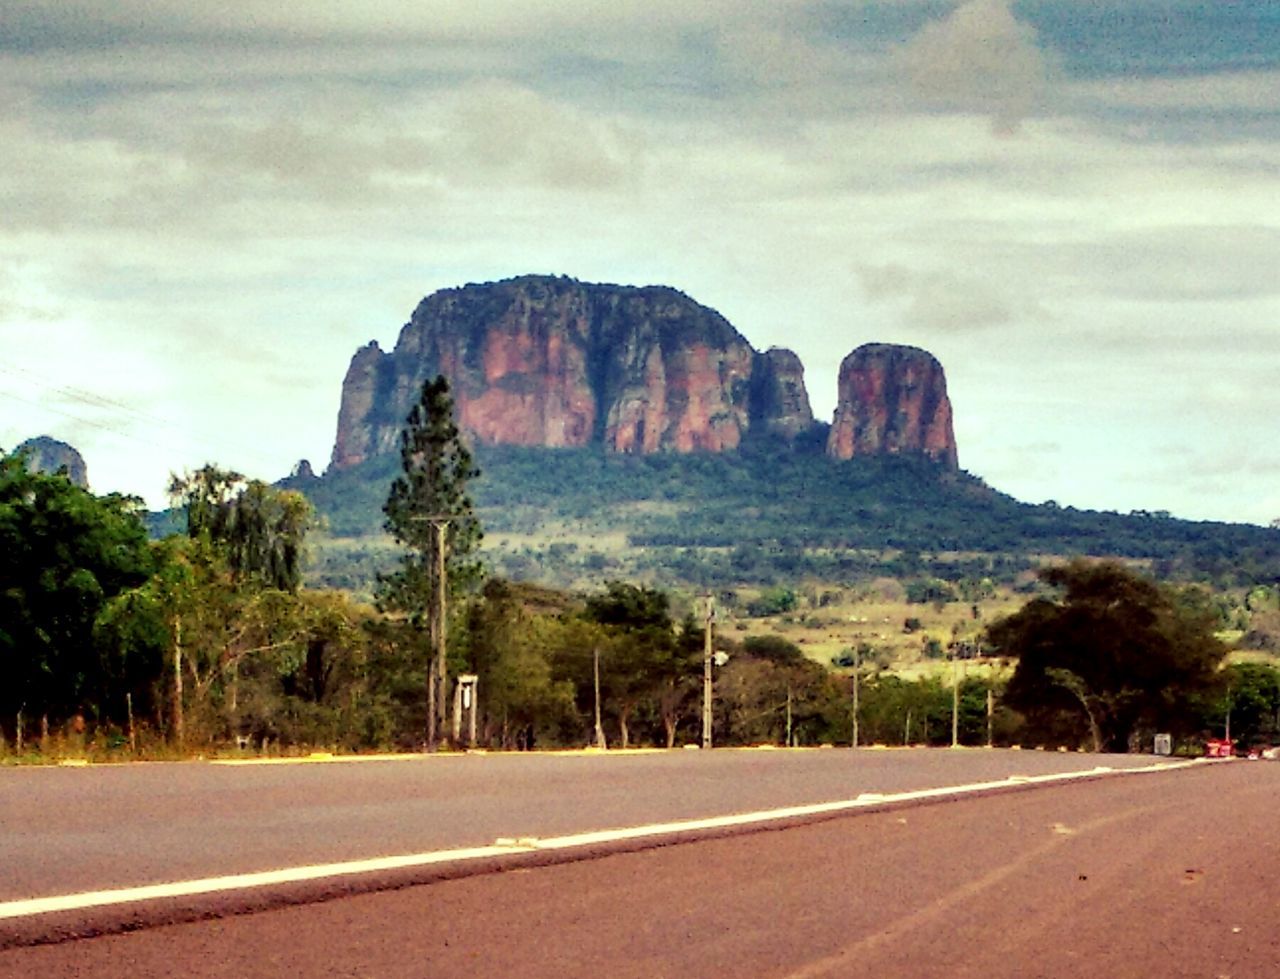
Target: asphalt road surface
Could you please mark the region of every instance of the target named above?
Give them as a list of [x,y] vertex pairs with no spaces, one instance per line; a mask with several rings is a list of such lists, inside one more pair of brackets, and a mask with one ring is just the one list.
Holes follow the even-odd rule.
[[[521,867],[377,893],[365,893],[249,914],[0,952],[0,976],[548,975],[1270,976],[1280,973],[1280,947],[1272,936],[1280,891],[1274,825],[1280,765],[1236,762],[1151,774],[1123,775],[924,804],[901,804],[812,823],[535,867]],[[843,752],[656,756],[637,776],[650,796],[677,794],[686,764],[703,779],[787,781],[790,773],[867,766],[866,778],[845,776],[844,789],[889,791],[1069,764],[1091,767],[1099,761],[1029,753]],[[591,784],[642,759],[602,759],[577,771]],[[576,758],[533,761],[543,775]],[[336,773],[343,765],[305,769]]]
[[206,763],[0,769],[0,902],[56,894],[494,843],[495,839],[555,835],[851,798],[863,792],[889,792],[1111,766],[1150,766],[1151,757],[1080,755],[1026,751],[816,750],[563,754],[460,755],[306,764],[227,766]]

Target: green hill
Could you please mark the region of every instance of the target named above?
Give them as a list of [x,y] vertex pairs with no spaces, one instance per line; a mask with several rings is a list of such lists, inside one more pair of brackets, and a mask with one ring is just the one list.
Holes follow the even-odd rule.
[[[1220,587],[1280,581],[1280,530],[1250,525],[1183,521],[1158,513],[1117,514],[1020,503],[969,474],[948,469],[923,458],[886,456],[838,462],[808,451],[758,443],[737,453],[627,456],[590,449],[479,447],[475,452],[483,474],[470,488],[486,533],[485,557],[497,573],[516,579],[566,586],[592,585],[613,577],[697,589],[746,585],[766,586],[808,579],[851,582],[874,577],[962,579],[985,578],[1013,585],[1049,556],[1110,556],[1145,562],[1162,579],[1209,581]],[[327,521],[328,531],[318,537],[313,582],[366,592],[377,571],[392,564],[397,551],[381,531],[381,506],[398,463],[395,457],[382,457],[345,471],[284,481],[307,494]]]

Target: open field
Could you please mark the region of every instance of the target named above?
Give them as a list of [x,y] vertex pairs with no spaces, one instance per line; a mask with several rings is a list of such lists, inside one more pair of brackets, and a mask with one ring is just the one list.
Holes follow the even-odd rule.
[[[953,642],[977,644],[988,624],[1021,608],[1032,596],[1033,573],[1019,575],[1017,588],[986,582],[980,593],[948,600],[909,601],[906,582],[885,577],[857,583],[806,579],[781,588],[794,594],[794,607],[778,614],[762,615],[749,608],[779,589],[746,582],[715,587],[721,635],[736,642],[752,636],[778,635],[797,645],[811,659],[829,667],[839,655],[861,647],[864,660],[909,678],[945,672],[947,648]],[[700,618],[706,589],[656,576],[645,564],[647,549],[630,546],[625,530],[594,529],[576,521],[553,521],[534,531],[500,530],[487,535],[483,554],[496,575],[543,583],[581,595],[599,591],[609,579],[648,583],[669,593],[677,620],[689,612]],[[359,577],[344,586],[359,597],[371,598],[376,572],[392,567],[400,551],[389,535],[343,537],[320,535],[315,550],[318,570],[342,565],[359,571]],[[1276,657],[1268,652],[1241,650],[1231,657],[1236,662],[1273,662]],[[1226,629],[1218,637],[1232,647],[1245,635],[1243,629]],[[1049,555],[1032,555],[1034,566],[1046,566],[1062,559]],[[956,552],[937,557],[961,562],[974,556]],[[1149,572],[1148,562],[1126,562]]]

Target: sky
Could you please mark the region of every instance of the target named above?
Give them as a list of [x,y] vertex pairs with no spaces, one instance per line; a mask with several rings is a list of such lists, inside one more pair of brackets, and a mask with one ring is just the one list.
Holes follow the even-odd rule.
[[0,449],[43,433],[74,444],[85,457],[94,491],[133,493],[160,507],[169,476],[210,462],[274,480],[304,457],[321,471],[332,449],[342,379],[352,354],[371,339],[390,349],[419,299],[436,289],[536,272],[633,285],[668,284],[724,314],[757,349],[785,345],[800,354],[816,415],[830,421],[840,360],[863,342],[905,343],[930,350],[945,366],[962,468],[1022,500],[1104,510],[1166,510],[1180,518],[1270,523],[1280,506],[1280,4],[1270,0],[626,0],[241,1],[222,5],[183,0],[9,0],[0,20]]

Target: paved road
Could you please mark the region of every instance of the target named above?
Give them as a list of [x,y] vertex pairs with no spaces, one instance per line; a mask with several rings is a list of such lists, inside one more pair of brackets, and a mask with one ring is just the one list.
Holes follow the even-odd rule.
[[1280,904],[1280,845],[1274,828],[1280,764],[1236,762],[1149,775],[1117,777],[842,817],[813,824],[466,879],[102,938],[0,952],[2,976],[440,976],[737,976],[787,977],[934,976],[963,977],[1271,977],[1280,961],[1275,918]]
[[525,754],[412,757],[399,760],[253,766],[175,764],[0,770],[0,901],[493,843],[498,838],[554,835],[850,798],[864,792],[891,792],[1044,773],[1151,764],[1153,758],[1007,751],[835,750],[676,752],[594,755]]

